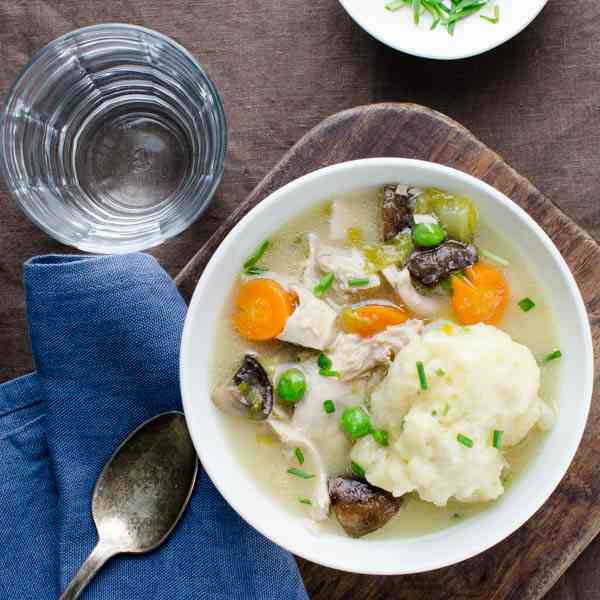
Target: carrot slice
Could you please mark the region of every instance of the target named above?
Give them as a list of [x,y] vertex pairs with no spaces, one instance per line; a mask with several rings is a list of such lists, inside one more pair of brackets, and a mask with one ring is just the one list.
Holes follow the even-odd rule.
[[341,322],[343,327],[346,332],[356,334],[362,337],[370,337],[384,330],[388,327],[404,323],[409,317],[408,313],[401,309],[396,307],[384,305],[366,305],[354,309],[348,308],[341,312]]
[[287,320],[294,310],[295,304],[294,296],[290,294],[278,283],[270,279],[260,278],[251,280],[241,284],[235,303],[236,309],[232,318],[235,327],[239,334],[248,339],[255,341],[265,341],[273,339],[283,331]]
[[451,278],[453,292],[452,305],[460,323],[469,325],[481,322],[489,324],[496,324],[502,317],[507,307],[509,296],[509,286],[503,274],[498,270],[486,264],[479,262],[465,270],[466,280],[456,275]]

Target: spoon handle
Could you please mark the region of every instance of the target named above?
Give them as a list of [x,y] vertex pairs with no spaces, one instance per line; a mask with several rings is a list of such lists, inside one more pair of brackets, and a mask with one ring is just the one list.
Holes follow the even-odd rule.
[[102,567],[108,559],[118,553],[114,548],[103,544],[99,542],[92,551],[80,568],[58,600],[76,600],[90,581]]

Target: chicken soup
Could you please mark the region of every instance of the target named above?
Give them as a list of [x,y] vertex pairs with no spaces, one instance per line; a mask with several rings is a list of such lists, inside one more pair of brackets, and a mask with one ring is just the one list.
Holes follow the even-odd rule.
[[537,448],[545,430],[551,427],[557,411],[553,397],[560,358],[553,315],[544,290],[515,244],[478,218],[477,208],[470,199],[433,188],[418,189],[394,183],[377,190],[365,190],[333,198],[298,218],[263,242],[241,267],[226,304],[215,344],[212,395],[240,461],[292,511],[302,511],[320,527],[340,527],[348,536],[380,535],[415,536],[444,527],[481,510],[500,497]]

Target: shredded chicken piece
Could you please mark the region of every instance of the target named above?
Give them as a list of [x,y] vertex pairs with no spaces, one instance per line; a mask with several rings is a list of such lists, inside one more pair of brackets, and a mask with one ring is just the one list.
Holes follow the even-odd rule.
[[224,412],[232,416],[240,417],[240,411],[238,407],[240,406],[242,397],[240,390],[237,386],[230,384],[226,384],[218,387],[213,391],[211,397],[215,405]]
[[331,205],[331,213],[329,230],[331,239],[342,241],[346,239],[349,228],[356,226],[356,215],[350,204],[343,200],[334,200]]
[[332,361],[333,369],[339,372],[343,381],[354,379],[379,366],[386,366],[391,362],[393,355],[409,343],[413,337],[421,332],[423,327],[423,322],[419,320],[410,320],[403,324],[389,327],[383,331],[369,338],[363,338],[355,334],[339,333],[332,346],[332,352],[328,355]]
[[334,335],[335,323],[338,314],[325,302],[315,297],[311,291],[299,286],[292,286],[291,290],[298,296],[299,303],[295,310],[288,319],[284,329],[277,339],[298,345],[323,351],[330,343]]
[[319,241],[315,233],[309,233],[307,237],[309,249],[309,254],[305,266],[303,276],[303,283],[306,288],[311,289],[318,283],[320,276],[319,267],[317,263],[317,252]]
[[[279,364],[274,371],[273,381],[277,383],[282,373],[289,368],[297,368],[303,372],[306,380],[306,391],[301,401],[294,406],[293,414],[288,422],[300,432],[309,438],[318,450],[328,475],[336,475],[345,471],[347,467],[347,457],[351,448],[350,441],[339,425],[339,417],[347,407],[363,404],[365,396],[367,378],[351,382],[341,381],[335,377],[321,376],[315,355],[302,362],[292,362]],[[325,400],[331,400],[335,407],[335,413],[329,415],[324,409]]]
[[[320,278],[322,273],[333,273],[339,288],[346,292],[354,292],[380,286],[381,281],[378,275],[368,273],[366,258],[356,248],[343,248],[327,245],[320,242],[316,234],[308,234],[309,246],[309,256],[304,276],[305,285],[314,285]],[[350,285],[348,281],[354,279],[368,279],[368,284],[355,287]]]
[[292,446],[304,448],[307,453],[310,454],[315,471],[315,481],[312,500],[311,516],[318,521],[327,519],[329,512],[330,504],[330,500],[328,488],[328,477],[327,472],[319,451],[311,440],[303,433],[291,425],[270,417],[268,422],[274,431],[286,446]]
[[409,272],[406,268],[401,271],[395,266],[389,266],[382,270],[383,275],[394,289],[396,293],[404,304],[416,315],[420,317],[430,317],[439,313],[440,305],[436,299],[421,295],[413,286]]

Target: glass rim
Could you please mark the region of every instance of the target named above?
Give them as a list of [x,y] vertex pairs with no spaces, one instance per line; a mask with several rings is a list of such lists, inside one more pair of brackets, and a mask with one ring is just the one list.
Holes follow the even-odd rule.
[[49,236],[56,241],[85,252],[106,254],[142,251],[155,247],[183,232],[203,214],[210,204],[223,176],[228,145],[228,123],[222,99],[211,78],[195,56],[181,44],[169,36],[153,29],[137,25],[117,22],[110,22],[86,26],[69,31],[54,39],[35,51],[27,63],[21,68],[7,92],[0,107],[0,147],[4,139],[9,108],[18,95],[19,87],[29,71],[45,56],[62,44],[82,34],[98,34],[116,32],[137,32],[152,37],[169,46],[186,58],[197,72],[214,102],[217,125],[216,131],[219,143],[214,155],[215,167],[215,175],[210,188],[206,190],[203,200],[188,218],[174,225],[167,235],[142,243],[138,240],[131,240],[111,249],[109,240],[104,244],[92,243],[87,245],[84,240],[74,239],[49,226],[34,213],[10,187],[11,173],[4,153],[0,151],[0,174],[7,185],[7,190],[25,216]]

